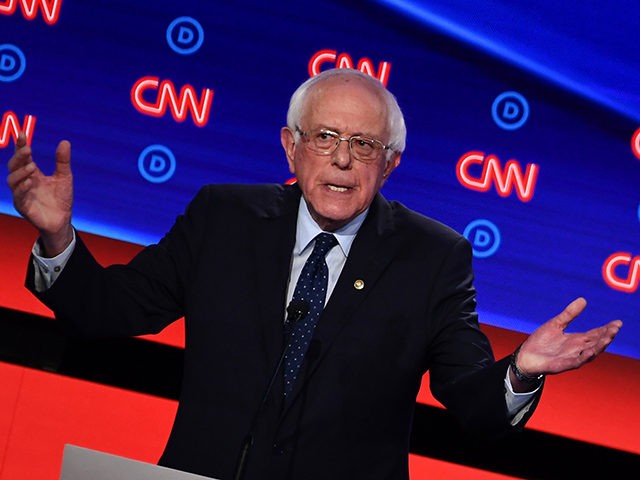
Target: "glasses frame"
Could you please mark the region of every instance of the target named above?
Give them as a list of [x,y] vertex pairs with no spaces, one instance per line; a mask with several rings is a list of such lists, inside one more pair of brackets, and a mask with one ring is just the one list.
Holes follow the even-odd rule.
[[[311,141],[309,135],[311,132],[326,133],[336,139],[334,146],[325,151],[314,150],[307,146],[309,150],[320,155],[327,156],[331,155],[338,149],[341,142],[345,141],[348,143],[350,155],[352,155],[354,159],[368,164],[373,163],[380,158],[380,153],[392,149],[392,145],[387,145],[379,140],[373,138],[360,135],[353,135],[349,137],[345,137],[329,129],[321,128],[314,130],[303,131],[299,126],[295,126],[295,131],[302,137],[306,138],[305,145],[308,145]],[[355,152],[352,147],[352,142],[355,140],[364,140],[372,142],[380,147],[378,148],[379,153],[376,157],[369,159],[360,158]]]

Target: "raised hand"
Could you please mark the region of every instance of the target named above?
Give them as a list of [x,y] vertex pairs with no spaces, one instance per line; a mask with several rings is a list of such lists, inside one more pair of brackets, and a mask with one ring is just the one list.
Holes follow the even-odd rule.
[[621,320],[614,320],[604,325],[585,332],[575,333],[564,333],[567,327],[584,309],[587,303],[585,299],[581,297],[571,302],[562,312],[542,325],[532,333],[522,345],[518,353],[517,364],[520,370],[532,376],[543,374],[555,374],[578,368],[594,359],[605,350],[615,337],[622,325]]
[[21,132],[16,141],[15,152],[8,163],[9,174],[7,178],[7,183],[13,194],[14,206],[19,213],[39,230],[41,236],[41,240],[47,256],[54,256],[61,252],[71,242],[72,234],[71,220],[73,197],[73,181],[70,163],[70,143],[62,140],[55,151],[56,166],[55,171],[51,176],[45,176],[33,160],[31,147],[27,144],[25,133]]

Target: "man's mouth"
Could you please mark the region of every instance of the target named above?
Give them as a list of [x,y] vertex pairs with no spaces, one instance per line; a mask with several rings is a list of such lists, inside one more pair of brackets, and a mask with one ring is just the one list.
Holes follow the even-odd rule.
[[343,187],[330,184],[328,184],[327,187],[331,190],[335,192],[344,192],[348,190],[348,188],[347,187]]

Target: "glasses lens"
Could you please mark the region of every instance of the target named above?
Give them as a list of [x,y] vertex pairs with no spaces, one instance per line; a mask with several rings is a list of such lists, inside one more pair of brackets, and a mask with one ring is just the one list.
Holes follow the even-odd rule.
[[338,142],[339,136],[335,133],[322,130],[317,131],[309,132],[308,137],[309,141],[308,146],[313,150],[319,153],[325,153],[327,154],[332,153]]
[[379,143],[372,139],[354,136],[350,139],[350,143],[351,149],[353,153],[358,159],[365,160],[372,160],[377,158],[379,151],[381,147]]

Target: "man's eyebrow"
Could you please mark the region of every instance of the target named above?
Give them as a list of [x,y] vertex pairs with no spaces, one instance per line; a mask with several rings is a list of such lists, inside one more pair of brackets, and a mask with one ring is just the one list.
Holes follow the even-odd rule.
[[[329,127],[326,127],[320,126],[315,129],[311,129],[308,131],[317,130],[321,130],[332,133],[335,133],[342,136],[345,133],[341,131],[341,130]],[[369,133],[364,132],[360,131],[361,132],[353,132],[349,133],[349,136],[359,136],[374,139],[378,138],[376,136]]]

